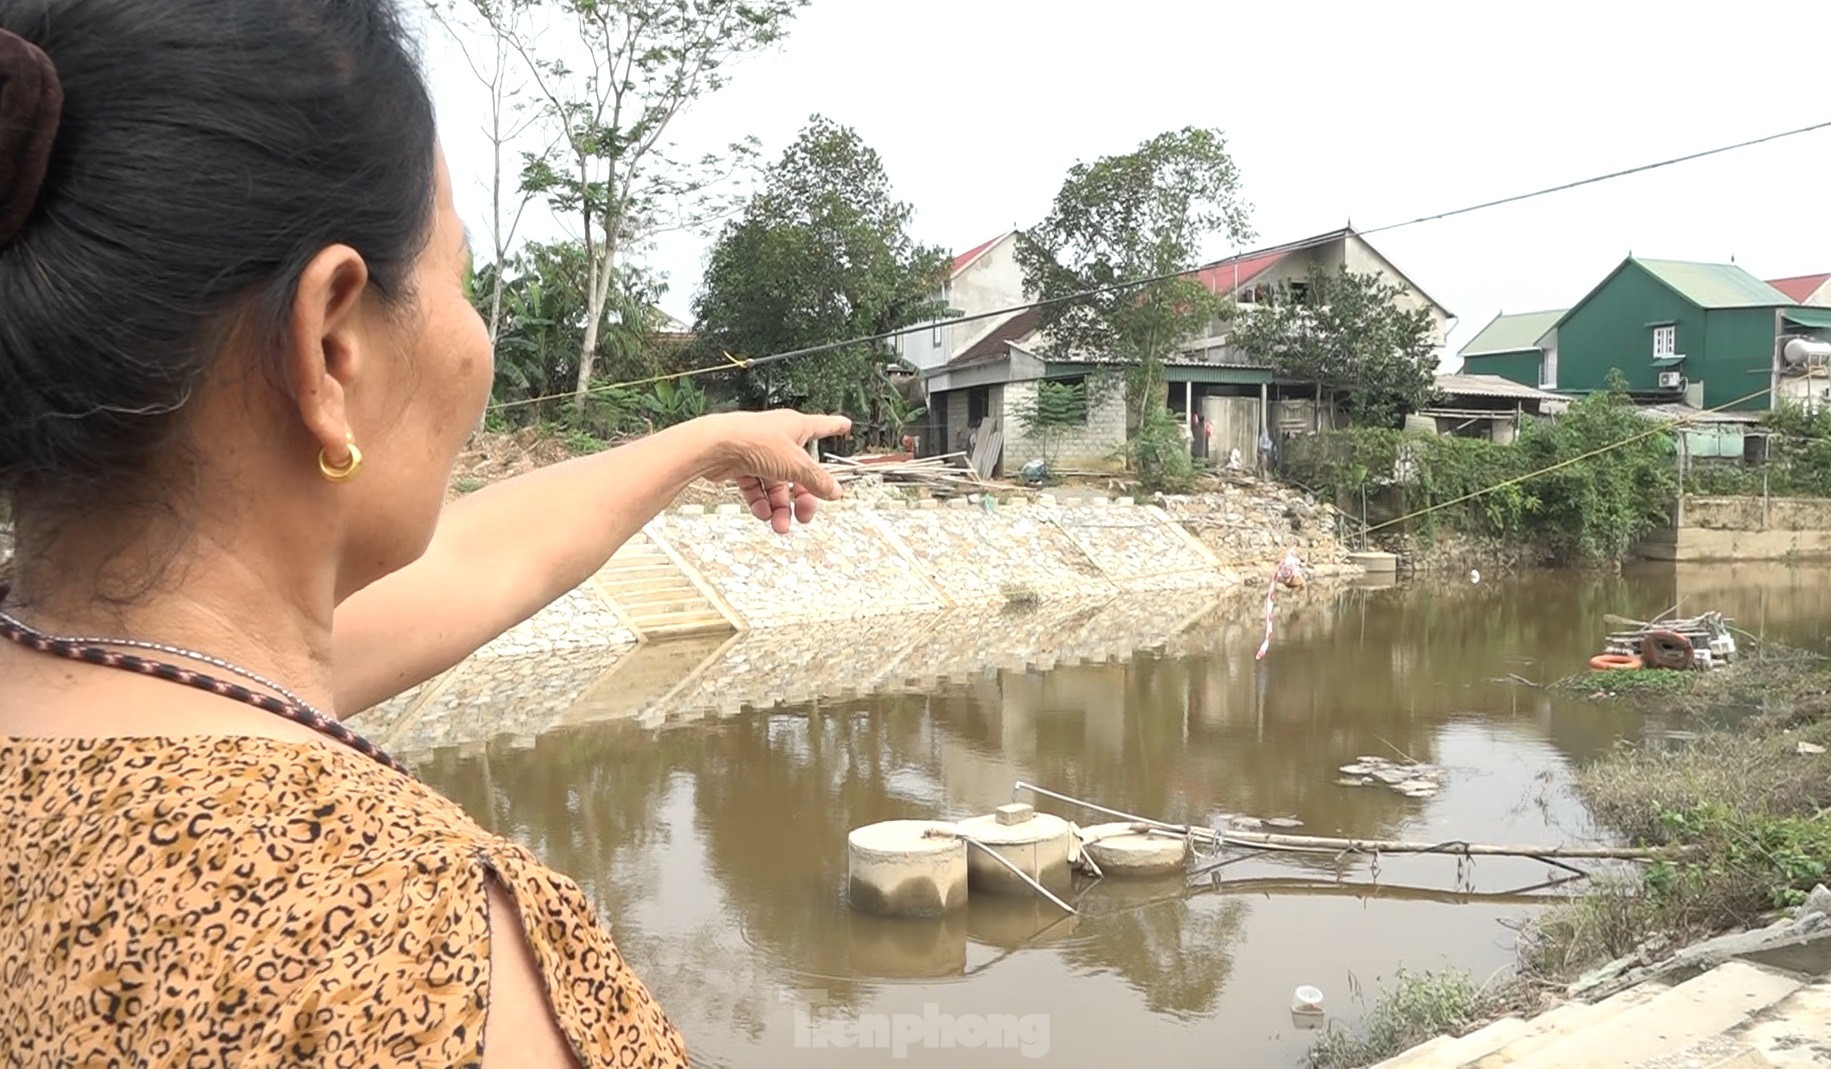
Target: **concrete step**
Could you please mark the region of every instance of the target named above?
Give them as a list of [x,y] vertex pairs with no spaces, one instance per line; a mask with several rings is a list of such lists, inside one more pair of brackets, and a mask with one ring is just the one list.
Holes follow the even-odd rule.
[[646,638],[675,637],[733,631],[732,625],[666,552],[645,533],[639,533],[622,546],[596,577],[597,586],[631,625]]
[[614,586],[610,591],[618,605],[633,612],[646,613],[674,611],[677,607],[709,607],[698,591],[690,586],[684,584],[664,590],[657,589],[632,592]]
[[1433,1056],[1455,1042],[1455,1037],[1447,1036],[1439,1036],[1374,1065],[1369,1069],[1408,1069],[1415,1060]]
[[1734,1029],[1764,1009],[1779,1003],[1804,985],[1800,978],[1739,962],[1730,962],[1678,985],[1609,1019],[1587,1024],[1509,1065],[1514,1069],[1616,1069],[1640,1064],[1684,1050],[1700,1040]]
[[1823,1069],[1831,1064],[1831,978],[1825,978],[1800,989],[1765,1013],[1759,1015],[1733,1033],[1736,1039],[1749,1048],[1762,1054],[1771,1065],[1785,1069]]
[[1527,1021],[1516,1017],[1505,1017],[1432,1050],[1419,1049],[1410,1057],[1394,1064],[1403,1069],[1459,1069],[1463,1066],[1470,1065],[1523,1035],[1531,1027]]
[[1649,1001],[1669,989],[1670,985],[1659,981],[1649,981],[1597,1003],[1568,1002],[1529,1020],[1529,1029],[1503,1047],[1473,1063],[1475,1069],[1500,1069],[1512,1065],[1546,1046]]
[[636,718],[654,707],[720,652],[730,640],[729,634],[700,634],[664,642],[649,642],[630,651],[623,660],[567,710],[561,722],[568,724]]

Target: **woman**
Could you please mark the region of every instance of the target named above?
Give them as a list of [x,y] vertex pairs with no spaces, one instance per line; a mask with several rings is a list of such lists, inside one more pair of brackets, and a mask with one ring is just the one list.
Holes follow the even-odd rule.
[[847,421],[782,412],[714,416],[441,505],[457,450],[479,421],[492,381],[490,344],[463,291],[468,259],[426,92],[390,0],[0,0],[0,490],[11,496],[18,549],[0,616],[0,1016],[0,1065],[668,1066],[686,1064],[681,1042],[572,883],[491,835],[335,721],[441,672],[582,580],[696,477],[738,479],[757,516],[784,534],[839,490],[804,452],[809,440],[847,432]]

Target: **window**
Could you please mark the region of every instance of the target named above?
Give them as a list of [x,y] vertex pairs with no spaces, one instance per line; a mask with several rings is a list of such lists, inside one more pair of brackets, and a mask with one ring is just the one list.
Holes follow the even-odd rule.
[[1556,345],[1551,345],[1542,350],[1540,374],[1540,389],[1553,390],[1557,389],[1558,355]]
[[1676,356],[1676,325],[1669,324],[1653,327],[1653,356],[1655,360]]

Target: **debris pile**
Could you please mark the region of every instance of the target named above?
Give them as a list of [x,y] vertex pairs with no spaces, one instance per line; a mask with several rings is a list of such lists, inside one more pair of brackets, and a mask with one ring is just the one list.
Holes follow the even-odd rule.
[[1360,756],[1354,762],[1340,767],[1338,785],[1355,787],[1382,785],[1409,798],[1421,799],[1431,797],[1440,792],[1444,773],[1439,767],[1413,762],[1400,763],[1377,757]]
[[1731,632],[1731,621],[1719,612],[1709,612],[1696,617],[1664,619],[1664,615],[1651,621],[1639,621],[1610,614],[1605,618],[1613,630],[1606,637],[1603,652],[1590,661],[1590,666],[1597,671],[1659,669],[1679,671],[1712,669],[1730,663],[1737,654],[1736,642]]
[[862,479],[875,478],[884,484],[926,489],[935,497],[948,498],[991,489],[1017,489],[1008,485],[987,482],[966,461],[966,453],[957,453],[918,459],[907,453],[878,454],[844,457],[829,453],[822,466],[843,486]]

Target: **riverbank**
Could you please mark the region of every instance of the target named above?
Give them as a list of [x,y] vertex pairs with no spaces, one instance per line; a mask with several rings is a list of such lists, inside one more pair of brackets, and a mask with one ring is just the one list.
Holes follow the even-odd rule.
[[1707,673],[1586,673],[1555,685],[1597,703],[1682,718],[1693,731],[1663,734],[1658,744],[1622,745],[1581,769],[1573,787],[1599,824],[1633,845],[1667,847],[1686,852],[1681,860],[1600,871],[1584,891],[1522,928],[1513,976],[1488,987],[1459,974],[1402,974],[1377,1000],[1360,1030],[1331,1030],[1312,1052],[1312,1063],[1323,1069],[1348,1069],[1381,1061],[1438,1036],[1466,1036],[1497,1020],[1551,1012],[1568,998],[1590,1003],[1641,989],[1653,996],[1704,969],[1781,946],[1822,943],[1803,975],[1831,969],[1831,897],[1820,887],[1831,880],[1831,662],[1803,651],[1758,646],[1734,667]]
[[[1258,589],[1208,594],[1189,604],[1169,603],[1151,592],[917,613],[694,636],[653,643],[627,642],[568,650],[474,657],[439,677],[351,720],[353,727],[391,752],[411,757],[439,750],[471,751],[499,740],[530,747],[540,735],[592,725],[626,723],[651,728],[739,716],[749,711],[926,694],[1011,673],[1030,674],[1128,664],[1137,656],[1177,658],[1222,642],[1249,651],[1261,629]],[[1311,631],[1327,619],[1346,583],[1324,581],[1281,598],[1282,634]]]
[[1315,577],[1358,574],[1336,536],[1336,513],[1275,484],[1243,481],[1207,494],[1142,501],[1085,491],[957,497],[943,501],[865,479],[850,486],[845,500],[826,506],[814,522],[779,537],[737,503],[676,505],[655,519],[595,576],[479,652],[486,658],[627,645],[654,639],[1061,601],[1087,601],[1140,593],[1160,595],[1172,613],[1179,597],[1202,601],[1215,592],[1264,584],[1287,550],[1295,550]]

